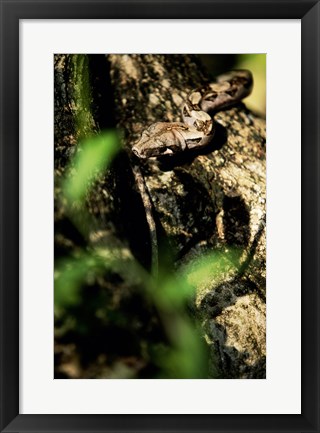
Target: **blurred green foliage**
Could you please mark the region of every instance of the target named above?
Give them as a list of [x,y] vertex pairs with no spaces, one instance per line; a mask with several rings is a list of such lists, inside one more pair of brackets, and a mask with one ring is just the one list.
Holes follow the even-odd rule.
[[72,163],[72,169],[65,181],[63,188],[64,195],[70,203],[79,201],[83,201],[88,190],[88,185],[96,178],[107,169],[115,155],[120,149],[120,142],[118,134],[114,131],[108,131],[100,134],[99,135],[86,140],[82,143],[80,143],[78,151]]

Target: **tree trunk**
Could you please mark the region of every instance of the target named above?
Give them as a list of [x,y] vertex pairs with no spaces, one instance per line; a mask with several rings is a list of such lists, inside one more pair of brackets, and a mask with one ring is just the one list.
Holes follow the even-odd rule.
[[[196,259],[212,250],[222,254],[231,249],[240,251],[240,267],[233,266],[197,287],[196,313],[201,320],[212,355],[212,377],[218,370],[221,378],[265,378],[266,296],[265,290],[266,266],[265,204],[266,200],[265,133],[265,121],[248,110],[243,103],[215,114],[216,133],[212,144],[202,152],[186,152],[172,162],[161,163],[157,160],[147,160],[139,165],[150,201],[159,251],[165,248],[169,249],[177,273]],[[150,239],[150,230],[144,209],[145,203],[135,177],[130,170],[138,164],[132,156],[131,149],[145,127],[157,121],[181,121],[180,112],[182,102],[190,91],[208,82],[209,78],[198,57],[189,55],[108,55],[103,70],[99,72],[99,80],[111,80],[113,87],[114,113],[110,110],[104,114],[93,111],[93,118],[88,114],[87,124],[93,130],[112,125],[115,118],[117,127],[123,131],[125,152],[118,157],[111,172],[100,180],[98,189],[89,198],[89,209],[96,219],[95,232],[108,228],[111,233],[125,241],[135,257],[146,267],[150,267],[153,248]],[[62,172],[78,140],[74,124],[76,106],[70,102],[72,92],[68,92],[69,83],[65,82],[67,64],[72,56],[56,56],[55,147],[57,166],[56,177]],[[92,104],[99,107],[99,92],[95,91]],[[160,254],[160,269],[164,259]],[[105,94],[112,94],[109,86]],[[93,79],[92,88],[97,87]]]
[[[215,354],[219,355],[220,361],[219,365],[225,377],[265,377],[265,205],[266,200],[265,161],[265,122],[247,110],[243,103],[233,108],[216,114],[215,119],[218,124],[215,140],[209,153],[184,155],[179,164],[173,167],[161,167],[157,161],[148,161],[142,169],[155,212],[157,222],[178,257],[177,267],[186,262],[213,248],[223,251],[231,246],[243,249],[241,270],[198,288],[197,306],[202,311],[207,336]],[[146,126],[157,121],[181,121],[180,110],[182,101],[190,91],[206,82],[206,76],[197,58],[192,56],[132,55],[110,55],[111,75],[115,90],[115,99],[119,126],[124,130],[128,152]]]

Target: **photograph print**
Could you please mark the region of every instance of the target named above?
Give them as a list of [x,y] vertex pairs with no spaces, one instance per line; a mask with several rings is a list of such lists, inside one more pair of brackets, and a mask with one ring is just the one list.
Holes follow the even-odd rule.
[[54,379],[266,379],[266,54],[199,54],[54,54],[54,63]]

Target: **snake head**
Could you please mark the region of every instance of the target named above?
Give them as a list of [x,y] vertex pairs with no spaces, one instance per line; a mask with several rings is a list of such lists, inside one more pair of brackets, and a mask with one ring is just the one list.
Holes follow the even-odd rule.
[[174,123],[160,122],[153,124],[145,130],[144,130],[140,138],[132,148],[133,153],[138,157],[142,159],[165,156],[169,155],[173,155],[185,149],[186,147],[185,141],[180,132],[188,127],[183,123],[178,122]]

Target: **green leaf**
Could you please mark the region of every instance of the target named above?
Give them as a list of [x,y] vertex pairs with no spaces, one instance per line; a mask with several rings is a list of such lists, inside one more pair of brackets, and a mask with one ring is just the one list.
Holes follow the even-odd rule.
[[238,249],[230,248],[230,249],[220,252],[215,251],[203,256],[199,259],[187,265],[184,269],[183,276],[192,285],[197,287],[200,285],[207,284],[211,282],[215,282],[235,272],[239,269],[239,261],[242,251]]
[[105,170],[110,164],[115,155],[120,150],[120,141],[118,135],[115,131],[108,131],[86,140],[80,146],[77,154],[74,159],[74,168],[67,178],[63,187],[64,193],[69,202],[82,201],[86,193],[91,180]]

